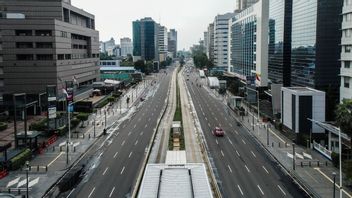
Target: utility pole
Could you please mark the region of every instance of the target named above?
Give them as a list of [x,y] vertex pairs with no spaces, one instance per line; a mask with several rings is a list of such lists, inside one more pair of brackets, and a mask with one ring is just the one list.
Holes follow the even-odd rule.
[[69,142],[67,139],[66,146],[66,162],[67,166],[69,162],[69,154],[68,156],[69,150]]
[[295,143],[292,143],[293,151],[293,170],[295,170]]

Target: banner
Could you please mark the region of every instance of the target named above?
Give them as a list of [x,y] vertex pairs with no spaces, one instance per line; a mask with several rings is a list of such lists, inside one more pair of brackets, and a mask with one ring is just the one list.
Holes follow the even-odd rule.
[[53,119],[56,118],[56,110],[57,112],[56,106],[50,106],[48,109],[48,117],[49,119]]

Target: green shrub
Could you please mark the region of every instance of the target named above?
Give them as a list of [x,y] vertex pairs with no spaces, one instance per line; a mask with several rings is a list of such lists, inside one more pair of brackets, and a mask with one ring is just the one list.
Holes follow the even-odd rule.
[[12,170],[16,170],[20,168],[24,165],[26,161],[30,160],[32,156],[32,151],[31,153],[30,149],[26,149],[24,150],[16,156],[10,160],[10,169]]
[[38,131],[46,131],[47,129],[47,118],[45,118],[43,119],[38,122],[33,123],[29,126],[29,130]]
[[57,135],[62,136],[64,136],[67,132],[68,131],[66,126],[62,127],[61,127],[57,129]]
[[108,98],[105,99],[99,103],[96,107],[97,108],[101,108],[105,106],[109,103]]
[[111,96],[107,98],[108,102],[115,102],[115,97]]
[[8,126],[7,123],[3,122],[0,122],[0,131],[2,131],[6,129],[7,129]]
[[84,123],[84,121],[88,120],[89,114],[87,113],[81,113],[77,115],[77,119],[81,121],[82,122],[82,126],[80,127],[83,127]]
[[72,129],[76,127],[77,127],[80,122],[80,120],[76,118],[72,118],[74,119],[71,119],[71,127],[70,128]]

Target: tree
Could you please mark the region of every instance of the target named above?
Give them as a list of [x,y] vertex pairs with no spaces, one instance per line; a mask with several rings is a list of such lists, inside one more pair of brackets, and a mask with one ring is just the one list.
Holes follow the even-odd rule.
[[139,60],[135,62],[134,65],[134,66],[136,70],[140,70],[141,72],[145,73],[145,62],[143,60]]
[[193,60],[195,65],[197,68],[201,68],[207,66],[209,60],[208,59],[207,55],[204,53],[197,53],[197,54],[193,56]]
[[84,121],[88,120],[89,114],[85,113],[81,113],[77,115],[77,119],[81,121],[82,125],[81,126],[83,129],[84,123]]
[[338,106],[337,104],[336,115],[336,120],[338,125],[344,133],[345,133],[350,136],[352,136],[352,99],[344,99]]
[[113,57],[108,55],[106,52],[104,53],[100,53],[100,60],[113,60]]

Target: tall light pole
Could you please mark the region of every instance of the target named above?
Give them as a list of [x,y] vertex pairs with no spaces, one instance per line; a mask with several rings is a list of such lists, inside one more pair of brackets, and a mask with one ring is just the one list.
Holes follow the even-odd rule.
[[29,198],[29,180],[28,176],[29,172],[29,161],[26,161],[26,197]]
[[293,151],[293,170],[295,170],[295,143],[292,143]]
[[340,198],[342,198],[342,186],[343,188],[342,183],[342,150],[341,146],[342,148],[341,139],[341,128],[339,131],[339,173],[340,177],[339,175],[340,184],[339,191],[340,191],[339,195],[340,193]]
[[96,123],[96,114],[95,113],[93,114],[94,122],[93,131],[94,135],[93,135],[95,139],[96,135],[96,125],[95,127]]
[[334,172],[332,173],[333,177],[333,198],[335,198],[335,191],[336,177],[336,173]]

